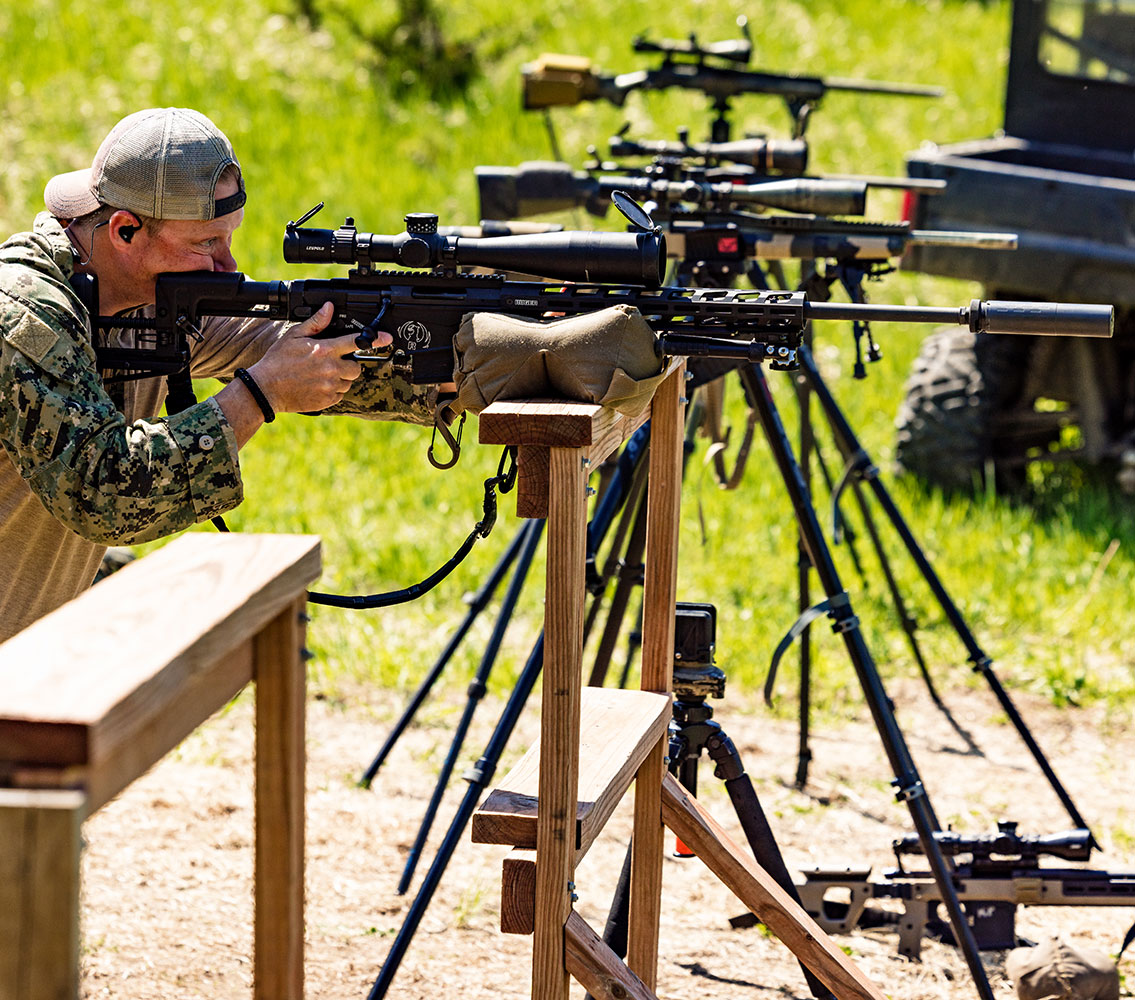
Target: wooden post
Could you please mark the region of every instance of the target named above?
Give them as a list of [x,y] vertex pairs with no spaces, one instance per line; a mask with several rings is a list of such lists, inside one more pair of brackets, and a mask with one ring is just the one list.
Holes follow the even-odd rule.
[[80,822],[86,808],[85,796],[79,791],[0,789],[0,992],[2,1000],[74,1000],[78,995]]
[[550,448],[550,467],[544,657],[542,691],[535,911],[531,996],[543,1000],[567,1000],[569,983],[565,953],[564,928],[571,910],[571,887],[574,868],[577,795],[586,538],[586,487],[589,465],[581,448]]
[[254,982],[253,993],[256,1000],[301,1000],[303,995],[304,829],[305,733],[304,599],[298,599],[284,610],[254,639],[253,668],[256,690]]
[[[685,366],[681,365],[657,388],[652,405],[644,597],[641,689],[669,693],[672,681],[684,410]],[[660,912],[664,831],[661,813],[661,791],[667,742],[665,735],[640,767],[635,784],[633,849],[629,909],[627,965],[650,990],[655,990]]]

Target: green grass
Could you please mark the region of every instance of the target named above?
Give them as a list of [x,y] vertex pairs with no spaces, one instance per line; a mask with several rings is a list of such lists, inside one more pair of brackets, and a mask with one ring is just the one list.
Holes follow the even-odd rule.
[[[736,15],[747,14],[755,38],[754,66],[775,71],[941,85],[948,91],[940,101],[828,93],[808,130],[814,171],[902,174],[904,154],[928,140],[945,142],[990,135],[1000,123],[1009,5],[971,0],[770,0],[662,5],[629,0],[553,0],[537,5],[475,0],[446,10],[445,32],[476,45],[484,73],[463,101],[445,106],[412,96],[395,100],[367,50],[330,8],[315,34],[284,0],[100,5],[33,0],[0,8],[0,49],[7,80],[0,121],[6,167],[0,174],[0,223],[9,232],[28,227],[52,173],[85,165],[107,129],[126,112],[154,104],[193,105],[213,117],[234,139],[251,195],[236,250],[243,269],[256,277],[293,278],[316,272],[281,263],[282,226],[321,199],[328,205],[315,224],[331,227],[350,214],[362,230],[398,232],[404,212],[436,210],[443,224],[476,221],[475,165],[551,158],[543,117],[521,112],[519,66],[545,50],[586,55],[608,72],[647,65],[629,49],[633,34],[681,38],[695,28],[704,41],[736,36]],[[997,496],[951,500],[890,479],[893,424],[903,380],[926,328],[878,326],[884,356],[863,382],[851,379],[852,347],[848,331],[832,324],[817,333],[817,353],[828,381],[971,627],[1006,679],[1060,703],[1128,705],[1132,694],[1132,506],[1107,480],[1074,470],[1052,471],[1028,505]],[[497,451],[468,444],[457,470],[438,473],[424,459],[429,436],[419,428],[288,416],[261,432],[242,457],[248,500],[228,519],[236,531],[313,532],[324,537],[324,590],[369,593],[414,583],[447,558],[480,516],[481,482],[496,470]],[[736,688],[758,690],[773,647],[795,619],[795,522],[765,445],[758,443],[739,491],[719,491],[704,466],[705,441],[690,459],[682,531],[680,599],[712,601],[719,607],[719,658]],[[373,686],[375,702],[396,699],[422,676],[463,614],[462,594],[477,587],[518,525],[506,498],[497,530],[448,581],[413,605],[363,613],[316,608],[311,634],[317,685],[328,692],[348,680]],[[670,138],[682,124],[698,139],[708,129],[707,101],[696,94],[633,94],[623,109],[587,104],[553,114],[560,148],[578,166],[626,122],[633,138]],[[884,675],[914,672],[861,528],[866,591],[843,548],[836,556]],[[933,671],[944,685],[972,683],[964,655],[936,603],[889,539],[899,578],[920,621]],[[862,711],[842,646],[820,623],[817,698],[830,713]],[[960,305],[978,293],[976,285],[895,274],[870,288],[874,301]],[[506,676],[515,673],[540,625],[540,563],[505,644]],[[734,101],[734,132],[786,133],[788,117],[776,98],[754,96]],[[480,620],[446,683],[464,686],[492,625]],[[797,423],[786,376],[771,375],[790,433]],[[895,217],[899,196],[872,194],[871,217]],[[378,2],[358,14],[387,24],[394,5]],[[745,417],[734,387],[729,412],[739,434]],[[781,689],[790,690],[794,655],[784,661]],[[591,227],[590,217],[567,215],[561,221]]]

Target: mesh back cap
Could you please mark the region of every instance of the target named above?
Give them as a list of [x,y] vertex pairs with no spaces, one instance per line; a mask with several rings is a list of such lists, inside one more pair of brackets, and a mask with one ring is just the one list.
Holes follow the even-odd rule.
[[230,142],[211,120],[194,110],[173,107],[138,111],[119,121],[100,146],[90,168],[57,175],[49,181],[43,193],[48,210],[60,218],[77,218],[105,204],[157,219],[209,220],[236,210],[245,202],[243,179],[238,194],[217,203],[214,194],[216,183],[227,165],[240,167]]

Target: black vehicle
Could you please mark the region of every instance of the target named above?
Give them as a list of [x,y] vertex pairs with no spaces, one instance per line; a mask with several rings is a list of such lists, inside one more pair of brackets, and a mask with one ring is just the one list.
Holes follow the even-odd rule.
[[910,177],[945,179],[947,190],[932,197],[912,196],[910,218],[915,228],[1013,231],[1019,235],[1017,251],[993,254],[949,247],[911,247],[903,261],[904,269],[981,281],[986,298],[1107,302],[1116,305],[1116,334],[1112,341],[1059,338],[1000,338],[943,328],[928,336],[909,377],[897,420],[897,459],[903,468],[946,488],[971,488],[992,468],[1004,484],[1018,482],[1027,463],[1038,458],[1117,463],[1119,484],[1135,492],[1135,0],[1014,0],[1003,135],[920,151],[907,157]]

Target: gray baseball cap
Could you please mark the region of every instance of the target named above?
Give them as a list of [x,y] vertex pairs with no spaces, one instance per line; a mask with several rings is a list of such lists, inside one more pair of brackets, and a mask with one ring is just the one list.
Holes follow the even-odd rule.
[[90,167],[54,176],[47,184],[43,195],[48,209],[55,217],[75,219],[106,204],[156,219],[211,220],[239,209],[245,202],[243,178],[238,193],[217,202],[214,195],[216,183],[227,166],[240,167],[230,142],[211,120],[195,110],[171,107],[134,112],[117,123],[101,144]]

